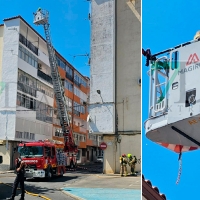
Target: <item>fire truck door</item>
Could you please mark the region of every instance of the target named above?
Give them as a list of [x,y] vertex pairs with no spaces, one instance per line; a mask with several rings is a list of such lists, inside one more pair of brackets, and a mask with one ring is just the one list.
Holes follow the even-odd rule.
[[55,147],[52,147],[51,154],[51,161],[52,167],[56,167],[57,160],[56,157]]

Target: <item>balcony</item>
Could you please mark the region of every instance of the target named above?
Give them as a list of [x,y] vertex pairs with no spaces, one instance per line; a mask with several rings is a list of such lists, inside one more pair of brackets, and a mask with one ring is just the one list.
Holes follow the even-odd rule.
[[36,47],[29,41],[21,34],[19,34],[19,41],[34,53],[37,55],[38,55],[38,48]]
[[75,85],[77,85],[80,89],[81,85],[80,83],[77,82],[79,81],[74,80]]
[[40,70],[38,69],[37,73],[38,77],[39,77],[51,84],[52,84],[52,80],[51,76],[50,76],[46,74]]
[[36,89],[33,88],[25,84],[18,81],[17,89],[32,96],[36,97]]
[[73,77],[71,75],[66,72],[66,78],[73,82]]
[[36,114],[36,119],[40,121],[51,123],[52,123],[53,119],[53,118],[40,113],[40,112],[37,111]]

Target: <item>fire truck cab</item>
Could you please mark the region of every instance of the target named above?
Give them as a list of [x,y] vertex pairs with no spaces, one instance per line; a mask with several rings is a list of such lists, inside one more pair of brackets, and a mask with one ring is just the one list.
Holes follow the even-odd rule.
[[51,141],[47,140],[48,141],[40,141],[34,142],[20,143],[18,148],[18,152],[20,153],[22,159],[27,165],[26,169],[25,170],[25,177],[28,178],[46,178],[44,177],[50,178],[54,175],[60,175],[62,176],[65,172],[65,168],[67,164],[67,157],[66,153],[63,152],[64,145],[60,142]]

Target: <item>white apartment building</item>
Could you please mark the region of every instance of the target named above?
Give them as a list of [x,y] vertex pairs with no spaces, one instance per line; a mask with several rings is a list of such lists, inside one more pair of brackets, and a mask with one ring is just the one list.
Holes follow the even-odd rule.
[[[8,19],[4,19],[4,23],[0,25],[0,131],[0,171],[13,168],[14,162],[14,155],[17,145],[20,141],[34,141],[48,139],[52,139],[52,137],[59,137],[62,139],[62,132],[57,114],[53,88],[47,48],[45,39],[36,31],[20,16],[16,16]],[[56,55],[59,67],[59,71],[65,88],[65,94],[67,98],[67,104],[72,122],[72,127],[74,131],[74,137],[79,149],[78,157],[80,162],[84,162],[90,159],[94,148],[96,151],[98,145],[93,143],[93,139],[89,138],[88,133],[87,115],[88,113],[87,108],[83,103],[88,101],[89,89],[89,79],[82,75],[56,51]]]
[[52,138],[52,128],[53,106],[54,98],[52,82],[50,74],[51,73],[49,65],[48,54],[45,41],[35,30],[30,27],[24,19],[19,16],[3,20],[4,24],[0,25],[0,80],[1,84],[0,101],[0,139],[1,141],[0,146],[1,168],[8,169],[13,167],[14,160],[13,155],[15,149],[19,141],[28,141],[48,139]]

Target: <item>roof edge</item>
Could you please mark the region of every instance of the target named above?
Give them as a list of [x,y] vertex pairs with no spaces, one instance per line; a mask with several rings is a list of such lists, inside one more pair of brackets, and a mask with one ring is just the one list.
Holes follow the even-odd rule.
[[[20,15],[13,17],[4,19],[3,21],[7,21],[17,19],[19,18],[20,19],[30,28],[41,38],[42,38],[45,43],[47,43],[46,39],[44,39],[44,37],[39,34],[25,19]],[[68,60],[67,62],[67,58],[66,60],[54,47],[56,54],[57,52],[58,56],[60,56],[64,61],[65,62],[72,68],[76,71],[84,78],[86,77],[82,74],[73,66],[72,66],[71,62],[70,64]],[[4,24],[1,25],[4,26]]]

